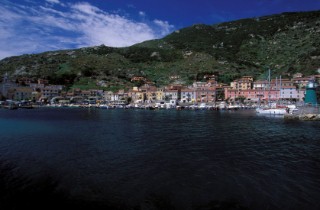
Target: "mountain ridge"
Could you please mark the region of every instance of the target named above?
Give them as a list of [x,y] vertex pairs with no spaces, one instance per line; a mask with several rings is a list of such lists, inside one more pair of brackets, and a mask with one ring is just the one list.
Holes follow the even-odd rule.
[[[320,11],[312,11],[308,12],[297,12],[243,19],[211,25],[197,24],[177,30],[161,39],[151,40],[136,44],[129,47],[120,48],[108,47],[103,45],[70,50],[53,51],[34,54],[10,57],[0,61],[0,74],[8,72],[12,75],[19,76],[39,77],[48,79],[54,83],[69,83],[69,87],[81,84],[95,84],[99,81],[105,81],[105,89],[113,90],[123,88],[129,88],[138,84],[131,82],[132,76],[143,76],[158,86],[165,85],[172,82],[188,84],[195,80],[202,79],[201,75],[208,73],[217,74],[220,82],[227,82],[245,75],[250,75],[257,79],[264,77],[265,71],[269,68],[273,70],[272,75],[281,75],[285,77],[289,77],[298,72],[308,75],[315,74],[320,67],[320,17]],[[170,80],[172,76],[179,79]]]

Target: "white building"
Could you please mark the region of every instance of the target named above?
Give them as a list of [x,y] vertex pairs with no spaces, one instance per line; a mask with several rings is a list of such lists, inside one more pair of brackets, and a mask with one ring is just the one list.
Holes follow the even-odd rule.
[[196,92],[194,90],[190,89],[182,89],[181,92],[181,99],[180,101],[184,103],[188,102],[192,102],[196,101]]
[[179,91],[177,90],[165,90],[164,92],[164,96],[165,100],[175,100],[177,101],[179,97]]
[[295,86],[288,86],[284,87],[281,87],[280,92],[280,99],[285,100],[294,100],[301,101],[304,96],[304,90],[301,91],[297,90]]
[[41,98],[44,98],[51,99],[55,97],[60,96],[60,94],[64,86],[62,85],[49,85],[51,86],[47,86],[41,89],[41,94],[42,92]]

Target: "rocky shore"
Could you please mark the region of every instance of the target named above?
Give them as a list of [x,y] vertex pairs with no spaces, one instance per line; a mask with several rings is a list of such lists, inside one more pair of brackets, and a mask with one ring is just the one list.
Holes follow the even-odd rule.
[[299,107],[298,109],[299,111],[295,113],[289,114],[284,115],[284,119],[309,121],[320,121],[320,112],[319,107],[310,107],[306,106],[308,107]]
[[287,114],[283,117],[286,119],[295,120],[312,121],[320,121],[320,114],[299,114],[301,115],[295,114]]

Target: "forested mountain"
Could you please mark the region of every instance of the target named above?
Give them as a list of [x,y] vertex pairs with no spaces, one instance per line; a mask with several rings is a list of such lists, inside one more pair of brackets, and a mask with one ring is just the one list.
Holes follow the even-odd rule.
[[[142,76],[159,86],[174,82],[187,84],[197,79],[203,79],[202,75],[206,73],[217,74],[220,82],[228,82],[244,75],[251,75],[255,78],[263,78],[267,69],[271,69],[274,76],[290,77],[294,73],[299,72],[305,75],[317,74],[317,71],[320,67],[320,11],[311,11],[313,12],[286,13],[250,19],[244,19],[212,25],[198,24],[178,30],[161,39],[148,41],[124,48],[113,48],[102,45],[93,47],[59,51],[53,51],[36,54],[25,55],[6,58],[0,61],[0,74],[7,72],[11,75],[18,76],[24,76],[49,79],[51,83],[68,84],[69,86],[94,87],[98,81],[102,81],[106,89],[113,90],[138,85],[131,82],[132,76]],[[169,80],[170,76],[175,76],[175,81]]]

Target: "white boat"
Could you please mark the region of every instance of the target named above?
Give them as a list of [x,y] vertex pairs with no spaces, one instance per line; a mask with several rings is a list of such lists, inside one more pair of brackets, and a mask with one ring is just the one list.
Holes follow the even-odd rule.
[[102,109],[109,109],[109,106],[106,104],[99,104],[98,107]]
[[[286,107],[280,107],[275,103],[270,103],[270,92],[269,94],[268,103],[268,107],[260,107],[256,108],[256,112],[259,114],[276,115],[283,115],[287,113],[289,109]],[[269,71],[268,81],[269,93],[271,89],[271,81],[270,68]],[[281,77],[280,79],[280,85],[281,83]]]
[[241,107],[238,105],[233,105],[231,104],[227,106],[227,109],[230,110],[237,110]]
[[283,115],[287,113],[287,110],[283,108],[257,108],[256,111],[257,113],[262,114],[277,115]]
[[197,107],[200,109],[206,109],[207,107],[206,103],[202,103]]
[[218,109],[223,110],[225,110],[227,108],[227,104],[223,101],[218,104]]

